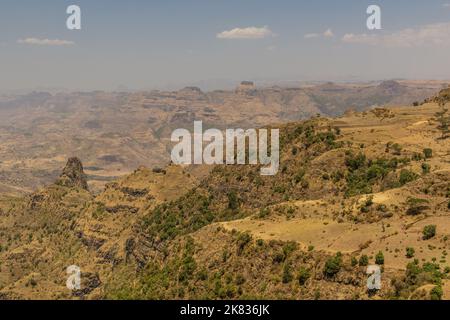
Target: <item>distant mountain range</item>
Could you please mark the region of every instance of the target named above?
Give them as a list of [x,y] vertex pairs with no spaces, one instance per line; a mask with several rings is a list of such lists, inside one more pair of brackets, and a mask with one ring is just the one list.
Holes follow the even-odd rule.
[[140,165],[151,167],[165,165],[169,162],[170,138],[172,130],[176,128],[192,128],[194,120],[202,120],[205,126],[218,128],[259,127],[269,124],[302,120],[318,114],[325,116],[338,116],[349,110],[361,111],[380,106],[411,105],[416,101],[421,101],[437,92],[446,83],[429,81],[387,81],[379,83],[359,83],[343,84],[327,83],[311,84],[305,83],[300,87],[286,87],[278,86],[259,88],[249,81],[245,81],[234,90],[220,90],[204,92],[194,86],[177,91],[119,92],[86,92],[58,93],[36,92],[24,95],[0,96],[0,138],[2,147],[0,151],[0,191],[10,193],[29,192],[53,180],[65,160],[72,155],[83,158],[91,187],[99,191],[105,182],[130,172]]

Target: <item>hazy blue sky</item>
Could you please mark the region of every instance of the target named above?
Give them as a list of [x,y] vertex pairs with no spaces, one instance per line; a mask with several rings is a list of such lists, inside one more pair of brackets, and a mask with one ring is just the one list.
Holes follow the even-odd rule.
[[[309,80],[412,78],[450,78],[450,0],[390,0],[386,1],[344,0],[161,0],[157,1],[131,0],[124,1],[102,0],[67,1],[63,0],[0,0],[0,90],[42,87],[65,87],[71,89],[113,89],[122,84],[130,88],[148,88],[164,86],[168,84],[181,85],[204,80],[227,79],[231,80],[252,79]],[[66,7],[72,4],[80,5],[82,12],[82,31],[70,31],[66,29]],[[383,30],[369,31],[366,27],[366,10],[369,4],[381,5]],[[234,28],[241,28],[245,39],[232,39],[240,32]]]

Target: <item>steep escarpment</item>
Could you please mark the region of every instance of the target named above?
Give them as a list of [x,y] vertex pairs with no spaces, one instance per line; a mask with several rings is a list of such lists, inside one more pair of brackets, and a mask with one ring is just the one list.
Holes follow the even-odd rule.
[[[443,139],[439,115],[444,109],[437,104],[429,103],[414,108],[376,109],[370,112],[352,113],[333,119],[318,117],[306,121],[280,125],[280,170],[276,176],[261,177],[259,166],[182,167],[171,165],[161,169],[139,168],[129,175],[108,184],[100,194],[92,195],[85,187],[81,165],[78,160],[70,160],[61,180],[25,198],[9,198],[1,202],[0,220],[1,258],[0,292],[2,299],[48,297],[49,298],[226,299],[266,298],[275,299],[407,299],[411,297],[426,299],[446,296],[450,267],[447,255],[450,246],[449,201],[450,197],[448,139]],[[383,286],[379,292],[367,291],[365,273],[369,264],[381,266]],[[73,292],[66,288],[66,268],[71,265],[79,266],[85,279],[82,290]]]

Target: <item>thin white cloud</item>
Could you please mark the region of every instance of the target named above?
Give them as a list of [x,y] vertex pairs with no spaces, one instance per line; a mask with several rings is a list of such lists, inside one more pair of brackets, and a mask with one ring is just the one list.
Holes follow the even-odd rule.
[[321,33],[309,33],[304,35],[304,38],[307,39],[312,39],[321,37],[330,38],[334,37],[334,33],[333,33],[332,29],[327,29],[326,31],[320,34]]
[[260,39],[268,37],[275,36],[275,34],[270,30],[268,26],[262,27],[255,27],[237,28],[219,33],[217,34],[217,38],[222,39]]
[[342,39],[343,42],[348,43],[368,45],[376,46],[395,47],[406,48],[424,46],[446,45],[450,45],[450,23],[435,23],[437,24],[432,24],[421,26],[417,28],[408,28],[389,34],[379,35],[381,34],[346,34]]
[[445,8],[450,8],[450,3],[444,3],[443,6]]
[[309,34],[305,34],[304,37],[306,39],[311,39],[319,37],[320,35],[316,33],[307,33]]
[[17,40],[17,43],[22,44],[30,45],[47,46],[65,46],[74,45],[75,43],[71,41],[66,40],[52,39],[48,39],[28,38],[24,38],[26,39],[21,39]]
[[323,36],[328,38],[333,37],[334,37],[334,34],[331,29],[326,30],[323,34]]

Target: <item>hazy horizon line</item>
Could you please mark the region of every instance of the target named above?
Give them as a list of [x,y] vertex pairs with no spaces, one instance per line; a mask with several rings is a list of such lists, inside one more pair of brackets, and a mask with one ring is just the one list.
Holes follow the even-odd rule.
[[169,83],[158,85],[138,88],[122,84],[115,87],[80,88],[57,86],[39,86],[28,88],[0,89],[0,94],[4,95],[11,94],[27,94],[35,92],[62,93],[93,92],[128,92],[132,93],[154,91],[178,91],[190,87],[196,87],[205,92],[209,92],[221,90],[234,90],[242,81],[249,81],[254,83],[256,88],[260,89],[274,87],[278,86],[283,87],[320,84],[326,83],[345,84],[365,84],[380,83],[384,81],[424,81],[450,83],[450,75],[448,78],[444,77],[422,78],[392,77],[386,78],[346,78],[340,79],[336,78],[320,79],[281,79],[277,80],[265,79],[253,79],[251,78],[238,80],[225,78],[221,79],[204,80],[182,83]]

